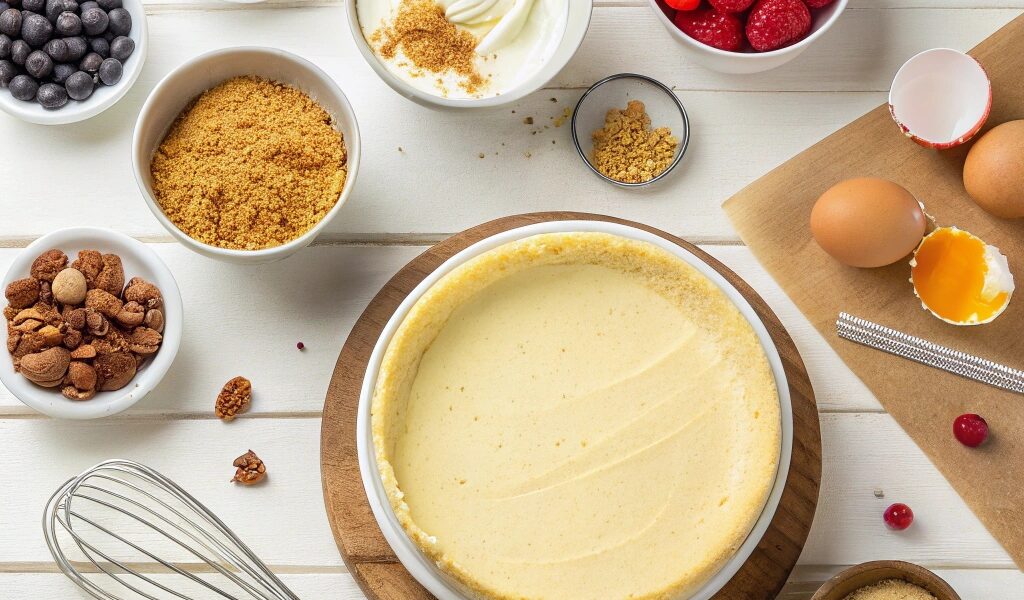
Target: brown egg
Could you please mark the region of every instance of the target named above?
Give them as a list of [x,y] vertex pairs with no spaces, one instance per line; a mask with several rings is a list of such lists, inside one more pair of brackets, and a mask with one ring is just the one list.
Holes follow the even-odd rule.
[[1005,218],[1024,218],[1024,119],[1004,123],[992,129],[976,142],[968,154],[964,167],[963,177],[966,190],[978,205],[991,214]]
[[920,205],[911,193],[899,185],[887,180],[878,178],[857,178],[842,181],[825,192],[817,201],[812,210],[810,224],[815,240],[829,254],[842,263],[856,267],[880,267],[896,262],[910,254],[923,238],[927,221]]

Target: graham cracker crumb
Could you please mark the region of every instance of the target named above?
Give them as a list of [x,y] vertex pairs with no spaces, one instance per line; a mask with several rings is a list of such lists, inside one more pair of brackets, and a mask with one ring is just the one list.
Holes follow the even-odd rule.
[[667,126],[651,130],[651,121],[643,103],[637,100],[630,100],[625,110],[612,109],[607,112],[604,128],[592,132],[593,148],[590,161],[596,169],[607,177],[626,183],[639,183],[651,180],[661,174],[674,160],[678,141]]
[[935,596],[919,586],[897,579],[888,579],[875,584],[861,588],[849,595],[843,600],[936,600]]
[[224,248],[255,250],[281,245],[301,236],[322,220],[336,204],[347,178],[347,153],[342,134],[333,127],[330,115],[306,94],[290,86],[255,77],[234,77],[203,93],[179,115],[153,157],[151,167],[155,197],[167,217],[188,236],[200,242]]
[[376,44],[379,54],[386,59],[393,59],[400,49],[416,67],[438,74],[452,72],[459,76],[459,86],[471,94],[478,94],[488,81],[480,75],[475,65],[477,40],[470,32],[459,29],[445,18],[444,8],[432,0],[403,0],[394,19],[390,24],[385,24],[370,36],[370,42]]
[[534,120],[533,117],[526,117],[523,121],[524,124],[530,125],[534,124]]

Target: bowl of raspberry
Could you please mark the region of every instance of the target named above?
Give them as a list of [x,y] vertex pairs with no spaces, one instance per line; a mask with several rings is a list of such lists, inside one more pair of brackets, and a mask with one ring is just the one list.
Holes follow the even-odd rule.
[[657,17],[695,62],[716,71],[739,74],[761,72],[778,67],[795,58],[830,28],[847,6],[848,0],[649,0]]

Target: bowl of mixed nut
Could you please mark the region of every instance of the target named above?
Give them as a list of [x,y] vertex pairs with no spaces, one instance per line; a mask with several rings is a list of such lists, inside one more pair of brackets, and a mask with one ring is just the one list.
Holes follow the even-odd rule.
[[14,260],[3,281],[7,358],[0,358],[0,382],[26,405],[49,416],[76,419],[91,419],[118,413],[132,406],[158,384],[175,358],[181,338],[183,309],[180,294],[171,272],[151,248],[129,236],[103,229],[82,227],[59,230],[35,240]]

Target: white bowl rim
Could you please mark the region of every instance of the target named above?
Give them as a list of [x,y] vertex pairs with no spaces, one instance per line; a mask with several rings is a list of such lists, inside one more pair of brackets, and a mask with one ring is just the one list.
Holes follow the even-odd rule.
[[[131,149],[132,168],[138,188],[151,211],[168,232],[184,245],[221,258],[247,260],[288,256],[310,244],[336,215],[347,201],[354,187],[360,161],[361,141],[357,118],[349,100],[335,80],[315,64],[300,56],[282,49],[262,46],[234,46],[214,50],[201,54],[183,63],[164,76],[149,94],[136,120],[133,130]],[[148,169],[150,165],[140,165],[138,161],[139,147],[141,143],[141,125],[155,109],[155,98],[172,80],[197,64],[217,57],[243,52],[267,53],[282,58],[310,71],[323,80],[332,90],[351,119],[353,126],[351,132],[346,132],[345,141],[348,171],[345,184],[337,202],[320,221],[304,234],[282,245],[256,250],[242,250],[217,247],[191,238],[167,218],[144,182],[143,169]]]
[[649,0],[650,5],[663,25],[669,28],[670,34],[675,38],[682,41],[691,47],[699,49],[713,55],[734,58],[751,62],[768,58],[790,54],[804,48],[821,36],[829,29],[847,7],[849,0],[835,0],[832,14],[816,29],[797,43],[774,50],[763,52],[737,52],[718,49],[698,41],[688,36],[680,30],[675,25],[658,5],[656,0]]
[[501,232],[477,242],[452,256],[424,278],[400,304],[385,326],[373,349],[362,383],[357,414],[356,442],[361,478],[371,509],[384,536],[400,561],[413,577],[440,600],[463,600],[468,596],[459,592],[460,584],[442,572],[415,545],[398,522],[383,487],[377,466],[370,425],[370,411],[373,391],[383,356],[392,337],[414,303],[443,276],[469,259],[506,243],[545,233],[601,232],[648,242],[670,252],[695,268],[718,286],[752,326],[764,350],[776,382],[781,412],[780,455],[773,486],[758,519],[733,557],[688,600],[708,600],[729,582],[751,556],[773,520],[786,485],[793,449],[793,414],[788,380],[779,354],[764,324],[744,297],[719,273],[691,252],[660,236],[632,226],[604,221],[566,220],[532,224]]
[[445,98],[422,91],[406,83],[389,71],[381,62],[367,42],[360,26],[356,9],[357,0],[346,0],[350,30],[358,49],[369,66],[386,84],[401,95],[414,101],[442,108],[486,108],[507,105],[539,90],[562,70],[578,51],[589,28],[593,7],[593,0],[567,0],[568,14],[561,42],[540,70],[508,92],[483,98]]
[[110,95],[93,103],[91,97],[83,101],[69,100],[67,104],[59,109],[43,109],[36,101],[25,102],[12,98],[7,90],[1,90],[7,96],[0,99],[0,109],[12,116],[30,123],[44,125],[61,125],[74,123],[86,120],[100,114],[120,101],[134,85],[142,71],[148,52],[148,23],[143,0],[123,0],[124,3],[131,3],[134,9],[129,11],[132,17],[132,33],[138,32],[138,36],[128,35],[137,42],[135,49],[125,65],[121,81],[114,85]]
[[[6,366],[0,369],[0,380],[12,395],[34,410],[52,417],[81,420],[98,418],[119,413],[131,407],[155,388],[170,369],[178,351],[182,335],[184,315],[182,298],[177,283],[168,267],[152,248],[142,242],[123,233],[108,229],[82,226],[60,229],[41,236],[22,249],[12,262],[3,280],[4,287],[13,280],[28,276],[30,264],[38,254],[45,250],[79,244],[81,239],[114,239],[130,248],[136,259],[158,275],[158,283],[164,301],[165,313],[176,314],[177,318],[166,320],[161,348],[126,388],[112,392],[101,392],[93,399],[86,401],[67,401],[51,404],[40,397],[64,399],[59,390],[38,388],[39,398],[34,394],[26,396],[18,395],[9,377],[22,377]],[[0,360],[10,363],[10,356],[3,356]],[[125,272],[126,278],[130,279],[133,274]]]

